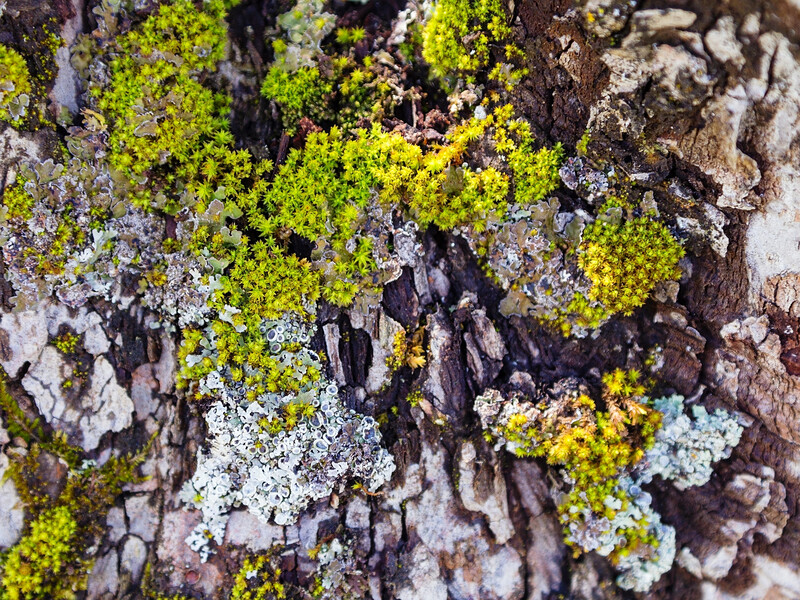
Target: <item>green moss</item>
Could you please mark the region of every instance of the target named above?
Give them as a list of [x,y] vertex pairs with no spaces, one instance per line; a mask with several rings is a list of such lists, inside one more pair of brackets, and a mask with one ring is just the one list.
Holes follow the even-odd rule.
[[230,593],[229,600],[281,600],[287,598],[285,585],[280,581],[281,569],[277,566],[275,558],[270,554],[245,559],[240,570],[235,574],[233,587]]
[[419,390],[412,390],[408,395],[406,399],[410,406],[414,407],[419,405],[423,398],[422,392]]
[[501,0],[439,0],[435,5],[433,15],[425,26],[423,33],[423,57],[431,66],[431,70],[436,76],[443,77],[457,73],[469,73],[488,67],[491,47],[510,37],[511,33],[508,16]]
[[[499,107],[481,123],[484,128],[491,128],[491,136],[497,152],[506,155],[513,179],[514,197],[515,201],[523,206],[542,200],[561,185],[559,170],[565,156],[562,145],[558,143],[551,148],[542,147],[535,150],[535,140],[527,121],[520,119],[513,119],[513,106],[508,104]],[[473,138],[477,135],[473,133],[469,136]]]
[[[540,406],[545,411],[541,417],[533,419],[526,413],[513,413],[497,433],[515,446],[519,457],[544,457],[549,464],[563,468],[567,474],[572,486],[559,505],[559,513],[563,524],[582,519],[585,508],[599,515],[612,519],[618,510],[626,509],[630,500],[618,486],[618,478],[641,460],[646,449],[652,446],[661,421],[661,414],[647,406],[647,399],[643,396],[645,389],[639,382],[639,372],[617,370],[603,376],[604,389],[602,397],[606,410],[598,410],[595,401],[586,395],[578,394],[561,399],[555,407]],[[648,532],[649,523],[637,523],[622,532],[628,543],[619,547],[612,556],[612,561],[617,552],[628,552],[639,543],[656,543]],[[609,497],[620,501],[621,506],[615,509],[610,506]]]
[[446,231],[461,225],[470,224],[475,225],[479,228],[490,219],[498,219],[504,215],[507,206],[506,202],[509,186],[509,178],[491,167],[479,172],[451,165],[439,174],[427,168],[420,171],[414,181],[413,191],[409,204],[421,225],[426,226],[433,224]]
[[337,43],[347,46],[355,44],[364,39],[365,31],[363,28],[337,28],[336,33],[336,37]]
[[577,291],[573,296],[572,300],[563,308],[556,311],[555,317],[548,321],[551,325],[557,327],[565,337],[571,336],[574,325],[586,329],[595,329],[601,325],[610,315],[609,311],[603,306],[593,303],[582,294]]
[[279,416],[271,420],[264,418],[258,424],[264,429],[268,430],[274,435],[281,431],[290,431],[296,427],[303,419],[311,419],[316,413],[316,408],[308,401],[298,400],[282,405],[279,410]]
[[30,443],[32,439],[40,439],[45,435],[40,423],[30,420],[26,417],[24,412],[8,391],[6,386],[7,376],[4,371],[0,367],[0,409],[5,418],[5,425],[10,436],[23,438],[26,443]]
[[424,367],[426,363],[425,352],[423,344],[424,328],[419,328],[412,335],[408,335],[405,331],[398,331],[395,335],[392,354],[386,358],[386,364],[393,373],[403,367],[409,367],[413,369]]
[[283,123],[286,130],[291,135],[297,131],[297,125],[301,118],[306,117],[315,122],[329,119],[330,114],[328,106],[329,97],[333,92],[333,85],[331,81],[321,77],[319,69],[315,67],[302,67],[292,74],[276,66],[270,69],[265,79],[261,89],[262,94],[267,98],[275,101],[280,106]]
[[25,186],[27,182],[26,178],[19,176],[13,186],[8,187],[4,191],[2,199],[2,207],[6,208],[5,218],[9,220],[22,221],[29,219],[32,215],[31,211],[34,203],[34,198],[26,191]]
[[550,149],[544,147],[534,152],[531,137],[527,137],[510,153],[508,158],[514,178],[515,200],[522,205],[542,200],[562,184],[558,172],[564,157],[563,147],[558,143]]
[[51,436],[46,434],[43,425],[37,420],[29,419],[17,402],[9,392],[6,386],[7,375],[0,367],[0,412],[4,418],[6,428],[12,437],[20,437],[28,444],[36,443],[46,450],[62,458],[70,465],[76,465],[78,461],[79,451],[68,444],[63,433],[57,432]]
[[80,340],[80,336],[70,332],[65,332],[56,337],[52,342],[55,347],[61,352],[65,354],[70,354],[75,351]]
[[[259,329],[263,319],[277,319],[287,312],[308,317],[320,293],[319,274],[313,271],[307,261],[282,251],[269,240],[249,245],[245,239],[236,253],[226,275],[220,279],[220,286],[210,303],[221,317],[211,325],[215,335],[214,345],[218,355],[218,364],[230,364],[238,369],[247,362],[250,369],[260,368],[266,374],[257,381],[248,381],[249,394],[255,395],[268,391],[297,391],[308,382],[319,378],[319,371],[309,368],[302,377],[296,377],[293,370],[281,367],[276,360],[264,352],[265,343]],[[203,335],[197,330],[186,330],[179,357],[183,367],[178,377],[178,387],[184,387],[191,381],[198,380],[218,366],[209,358],[191,366],[186,364],[186,358],[197,350]]]
[[377,196],[387,210],[404,209],[424,227],[432,224],[446,231],[467,224],[479,229],[490,220],[501,218],[505,211],[509,186],[508,176],[492,168],[474,170],[457,165],[465,153],[471,136],[482,134],[483,128],[480,124],[466,131],[458,130],[453,134],[451,144],[425,154],[420,148],[407,142],[399,134],[383,133],[378,127],[369,132],[359,131],[354,139],[346,139],[339,128],[309,135],[304,149],[291,151],[263,198],[259,209],[251,212],[249,222],[267,240],[293,233],[315,244],[312,261],[327,256],[322,277],[322,297],[335,304],[349,305],[358,290],[375,289],[376,266],[371,239],[363,233],[367,209],[374,205]]
[[576,145],[576,150],[579,156],[586,156],[588,152],[588,146],[591,140],[590,133],[588,129],[582,134],[582,136]]
[[644,216],[615,224],[599,220],[586,227],[579,250],[578,263],[592,283],[590,298],[601,302],[610,313],[621,312],[628,315],[637,307],[643,305],[652,289],[658,282],[678,278],[680,273],[677,263],[684,254],[684,250],[664,225]]
[[267,74],[261,89],[263,95],[277,103],[281,110],[282,122],[288,134],[296,133],[299,121],[304,117],[321,126],[337,126],[347,131],[357,126],[361,120],[378,121],[391,111],[395,103],[391,88],[384,80],[379,67],[373,64],[369,56],[361,63],[348,56],[332,56],[326,63],[325,73],[317,66],[305,66],[291,73],[279,66],[273,66]]
[[0,44],[0,120],[9,122],[16,126],[20,124],[30,100],[29,96],[32,89],[29,70],[25,61],[20,54],[10,47]]
[[[8,553],[0,568],[1,600],[70,599],[86,587],[87,577],[93,563],[92,554],[89,548],[104,531],[105,516],[126,484],[144,481],[135,473],[149,451],[151,441],[137,454],[111,458],[101,467],[94,466],[93,461],[85,461],[81,449],[68,444],[65,435],[60,432],[50,434],[37,422],[29,419],[6,390],[4,374],[0,373],[0,408],[10,433],[24,438],[30,444],[27,453],[11,454],[7,475],[14,482],[29,518],[22,538]],[[53,485],[51,468],[43,473],[41,467],[47,453],[67,465],[68,473],[58,496],[54,498],[49,490]]]
[[[94,560],[89,548],[104,531],[105,516],[125,484],[143,481],[136,474],[137,467],[143,461],[150,444],[137,455],[110,458],[102,467],[83,464],[79,466],[81,451],[68,445],[63,435],[48,436],[35,424],[26,419],[20,411],[8,410],[3,401],[3,410],[11,425],[29,434],[34,442],[25,455],[12,455],[8,473],[13,480],[31,518],[21,539],[9,552],[0,569],[2,584],[2,600],[32,600],[41,598],[70,599],[84,589]],[[40,467],[44,452],[53,454],[67,462],[69,472],[64,487],[55,500],[46,490],[55,482],[43,479]],[[6,394],[0,390],[0,397]]]
[[198,79],[204,71],[215,70],[217,62],[223,58],[227,34],[223,19],[225,5],[218,1],[205,3],[206,10],[198,10],[190,0],[178,0],[163,5],[137,28],[118,37],[112,47],[106,50],[110,59],[110,82],[102,87],[95,85],[89,90],[98,108],[109,122],[110,166],[131,176],[138,193],[133,198],[147,207],[156,195],[144,176],[163,166],[161,185],[169,189],[176,179],[186,181],[197,177],[204,160],[214,146],[227,146],[234,140],[227,129],[228,99],[224,94],[216,94],[202,85]]
[[88,565],[76,551],[78,539],[78,525],[68,506],[59,506],[42,512],[30,525],[27,532],[11,550],[2,566],[3,600],[33,600],[43,598],[62,599],[73,598],[79,589],[85,589]]

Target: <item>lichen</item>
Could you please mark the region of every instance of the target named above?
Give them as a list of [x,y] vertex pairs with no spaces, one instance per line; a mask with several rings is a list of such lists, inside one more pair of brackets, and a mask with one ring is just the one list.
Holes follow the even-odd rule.
[[476,399],[475,406],[489,440],[521,457],[544,457],[549,464],[560,467],[566,491],[555,491],[560,518],[565,528],[565,540],[577,553],[594,551],[610,559],[620,573],[617,583],[623,588],[644,592],[671,567],[675,554],[675,530],[663,524],[651,505],[651,496],[640,487],[657,474],[674,481],[679,489],[706,483],[711,475],[711,463],[729,456],[741,433],[739,424],[724,411],[718,410],[711,416],[701,407],[695,407],[696,421],[691,421],[683,412],[683,398],[678,396],[650,401],[637,371],[618,370],[603,375],[602,412],[581,386],[570,380],[555,385],[552,394],[536,404],[516,393],[506,400],[498,391],[490,389]]
[[662,427],[656,434],[654,445],[646,452],[641,477],[642,481],[649,481],[655,474],[671,482],[680,490],[690,487],[703,485],[709,481],[713,473],[713,463],[728,458],[732,450],[739,442],[743,428],[735,417],[723,409],[717,409],[711,414],[701,405],[691,406],[692,419],[684,413],[684,397],[677,395],[656,399],[653,404],[654,408],[663,414]]
[[196,473],[182,491],[182,498],[202,511],[204,519],[188,539],[188,543],[205,558],[210,552],[209,542],[222,543],[229,509],[234,505],[243,505],[265,522],[271,519],[280,524],[292,523],[310,502],[328,496],[348,478],[362,479],[370,491],[374,491],[389,479],[394,469],[393,457],[380,446],[381,435],[374,420],[344,408],[338,396],[337,386],[323,375],[319,357],[307,347],[312,333],[309,326],[300,321],[285,318],[277,321],[263,321],[259,330],[264,340],[261,351],[269,366],[267,371],[245,360],[241,368],[220,365],[200,380],[199,387],[217,398],[205,415],[209,436],[208,450],[199,450]]
[[281,70],[290,73],[294,73],[302,67],[313,67],[315,58],[322,53],[321,44],[323,39],[335,29],[336,16],[323,10],[324,0],[298,0],[294,7],[289,11],[278,16],[277,24],[283,35],[276,38],[272,45],[275,53],[275,66]]

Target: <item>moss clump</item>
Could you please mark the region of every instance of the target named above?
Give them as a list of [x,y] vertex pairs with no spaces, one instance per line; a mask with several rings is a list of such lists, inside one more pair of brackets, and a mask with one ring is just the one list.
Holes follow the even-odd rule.
[[423,399],[423,395],[421,391],[417,389],[410,391],[406,399],[409,404],[409,406],[414,407],[418,406]]
[[336,29],[336,37],[337,43],[347,46],[356,44],[365,38],[365,30],[362,28],[340,28],[342,27]]
[[[627,510],[631,501],[619,482],[653,445],[661,422],[661,414],[650,407],[637,371],[618,370],[603,376],[604,391],[602,397],[605,410],[598,409],[594,400],[584,393],[570,392],[551,404],[509,414],[502,425],[493,429],[490,437],[501,437],[521,457],[544,457],[549,464],[563,468],[571,485],[559,506],[560,519],[565,525],[582,523],[588,513],[613,520],[619,512]],[[657,544],[650,530],[650,522],[631,523],[619,531],[627,542],[617,547],[611,558],[630,552],[639,544]]]
[[10,475],[32,517],[21,540],[9,552],[8,557],[0,569],[0,576],[4,589],[3,600],[32,600],[42,598],[72,599],[78,591],[84,590],[93,561],[92,555],[87,550],[103,532],[105,516],[126,483],[141,481],[134,471],[144,458],[144,454],[111,459],[101,467],[90,466],[86,467],[76,466],[73,461],[80,452],[75,448],[65,457],[71,462],[68,480],[63,491],[54,499],[43,491],[49,482],[40,480],[39,471],[43,448],[54,449],[54,444],[47,443],[43,445],[34,444],[25,457],[14,457],[10,469]]
[[20,54],[11,48],[0,44],[0,120],[9,122],[16,126],[20,124],[22,118],[25,114],[30,101],[31,86],[29,70],[25,61]]
[[616,224],[599,220],[586,227],[579,250],[578,263],[592,283],[589,294],[591,299],[600,301],[610,313],[621,312],[627,316],[636,308],[643,305],[653,287],[659,282],[680,277],[680,271],[676,264],[684,254],[684,250],[664,225],[645,217],[639,217]]
[[80,341],[80,336],[71,332],[64,332],[53,339],[52,343],[59,351],[65,354],[70,354],[75,351]]
[[[278,319],[288,311],[308,318],[320,293],[318,273],[312,271],[309,262],[282,251],[270,240],[250,244],[244,237],[232,258],[228,271],[219,281],[219,287],[210,302],[220,317],[212,323],[213,342],[206,341],[199,330],[184,330],[184,340],[178,354],[183,367],[178,376],[178,386],[182,388],[208,374],[220,364],[234,366],[234,376],[242,380],[241,368],[247,363],[249,372],[258,369],[262,373],[247,378],[248,395],[256,396],[267,391],[276,392],[280,390],[298,391],[302,386],[319,377],[317,369],[308,369],[302,377],[296,378],[294,369],[281,366],[276,359],[265,352],[266,343],[259,329],[263,320]],[[191,365],[186,362],[188,357],[199,350],[201,343],[215,348],[217,355],[216,363],[210,357]]]
[[583,294],[576,292],[568,304],[563,308],[556,310],[555,316],[547,321],[551,325],[558,328],[565,337],[570,336],[575,327],[587,329],[596,329],[605,321],[610,317],[609,311],[604,307],[588,300]]
[[[86,589],[86,582],[93,563],[92,553],[88,550],[103,533],[105,516],[125,484],[143,481],[135,473],[149,449],[149,444],[139,454],[110,458],[101,468],[88,461],[84,461],[81,450],[67,444],[64,434],[48,435],[40,424],[27,418],[5,388],[4,381],[0,376],[0,408],[12,434],[19,434],[31,444],[26,454],[11,454],[8,475],[13,481],[30,517],[22,538],[10,551],[0,566],[1,600],[73,599],[78,591]],[[66,482],[58,496],[54,498],[46,491],[54,482],[45,479],[41,467],[45,461],[61,459],[69,469]]]
[[445,77],[455,72],[466,73],[473,72],[484,68],[489,64],[491,47],[510,37],[511,33],[508,16],[501,0],[439,0],[435,5],[433,14],[423,30],[423,57],[431,66],[432,71],[436,76]]
[[278,67],[274,66],[269,71],[262,85],[261,92],[267,98],[273,100],[280,106],[283,124],[290,136],[297,131],[297,124],[303,116],[315,122],[319,122],[329,118],[331,114],[328,107],[329,97],[333,92],[333,85],[330,80],[322,77],[317,67],[302,67],[292,74]]
[[488,219],[500,219],[505,212],[509,181],[508,176],[492,168],[479,171],[451,165],[438,172],[431,168],[421,170],[415,179],[412,194],[408,204],[422,226],[433,224],[446,231],[461,225],[472,224],[479,230],[484,227]]
[[386,358],[386,363],[392,372],[395,372],[401,368],[406,366],[412,369],[417,369],[425,366],[426,363],[425,352],[423,344],[424,328],[422,326],[409,336],[403,331],[398,331],[395,336],[393,343],[392,354]]
[[335,304],[349,305],[359,290],[377,290],[378,275],[372,238],[367,231],[370,211],[375,209],[377,198],[385,211],[405,210],[423,227],[433,224],[445,231],[468,224],[479,230],[490,220],[501,218],[506,210],[510,177],[492,168],[482,170],[459,166],[472,139],[483,132],[483,126],[479,124],[468,130],[456,130],[451,137],[452,143],[427,153],[394,133],[383,133],[377,126],[369,132],[359,130],[353,139],[347,139],[339,128],[309,135],[304,149],[291,151],[257,210],[251,211],[249,222],[266,239],[286,238],[291,232],[316,245],[311,258],[322,270],[322,297]]
[[382,249],[374,246],[376,235],[389,235],[376,230],[376,211],[405,213],[423,227],[434,225],[446,232],[464,226],[481,233],[491,223],[505,219],[512,182],[511,174],[492,168],[471,168],[465,162],[480,144],[493,144],[497,152],[509,154],[509,171],[516,176],[514,193],[519,202],[531,203],[541,199],[559,185],[557,170],[563,154],[561,147],[533,151],[533,139],[527,122],[511,119],[512,106],[503,106],[483,120],[471,119],[453,130],[448,137],[449,143],[426,151],[395,133],[385,133],[377,125],[369,131],[359,130],[349,140],[341,128],[334,127],[328,132],[310,133],[303,149],[292,150],[263,196],[258,208],[248,211],[249,223],[267,242],[280,246],[293,234],[314,244],[310,260],[321,273],[321,296],[331,303],[344,306],[352,303],[357,292],[379,292],[381,280],[379,265]]
[[[32,600],[42,598],[60,599],[73,597],[76,589],[64,589],[64,581],[70,579],[71,572],[77,567],[78,571],[85,573],[88,566],[74,556],[78,525],[67,506],[59,506],[41,513],[30,525],[28,531],[10,551],[2,566],[4,592],[1,597],[5,600]],[[78,587],[85,587],[85,581],[78,580]]]
[[109,165],[129,175],[138,187],[135,197],[140,204],[149,206],[153,196],[153,185],[144,185],[154,169],[164,166],[163,180],[155,189],[196,178],[207,154],[216,145],[226,146],[233,141],[225,118],[229,110],[227,96],[213,92],[199,83],[201,73],[216,69],[216,63],[224,57],[226,38],[223,3],[218,1],[205,3],[205,10],[198,10],[190,0],[178,0],[163,5],[137,28],[119,36],[104,51],[109,64],[110,82],[94,83],[89,90],[96,107],[109,122]]
[[[12,221],[24,221],[28,219],[32,216],[32,210],[34,203],[34,198],[24,189],[28,180],[19,175],[13,186],[4,189],[0,211],[5,207],[5,219]],[[3,217],[2,212],[0,212],[0,217]]]
[[360,62],[348,56],[325,57],[324,66],[305,66],[291,73],[279,66],[273,66],[268,73],[260,91],[267,98],[275,101],[280,108],[283,124],[287,132],[292,135],[297,132],[299,120],[306,118],[318,125],[335,125],[347,131],[358,126],[362,120],[376,122],[391,112],[398,100],[393,94],[393,90],[387,81],[383,66],[374,63],[369,56]]
[[240,570],[235,574],[234,584],[228,600],[282,600],[287,598],[286,588],[280,580],[281,570],[275,563],[275,559],[269,554],[245,559]]
[[528,124],[524,122],[517,122],[523,124],[517,126],[521,139],[514,149],[509,153],[508,159],[513,175],[515,201],[523,205],[539,201],[545,198],[562,184],[558,171],[564,158],[564,151],[560,143],[555,144],[552,148],[533,149],[533,139]]

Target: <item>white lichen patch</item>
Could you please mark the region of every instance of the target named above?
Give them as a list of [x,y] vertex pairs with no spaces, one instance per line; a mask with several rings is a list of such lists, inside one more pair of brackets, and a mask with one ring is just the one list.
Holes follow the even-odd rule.
[[[244,506],[262,521],[284,525],[295,521],[301,511],[312,502],[326,497],[353,479],[361,481],[369,491],[375,491],[390,478],[395,467],[392,456],[381,446],[381,435],[375,420],[345,408],[339,398],[337,384],[323,376],[301,385],[297,393],[263,393],[254,401],[248,401],[244,383],[232,379],[230,367],[219,367],[200,381],[200,387],[214,393],[218,399],[206,413],[209,437],[208,448],[199,451],[197,471],[181,492],[183,500],[203,511],[203,520],[186,540],[205,560],[210,552],[209,542],[222,543],[231,507]],[[298,379],[311,369],[322,369],[318,355],[307,347],[311,333],[308,326],[285,318],[278,321],[264,321],[262,328],[269,352],[282,366],[292,367]]]
[[730,456],[732,450],[739,442],[743,428],[734,417],[720,408],[710,413],[701,405],[692,406],[692,420],[684,411],[684,401],[682,396],[675,395],[654,400],[654,408],[663,414],[661,429],[657,432],[654,446],[648,450],[642,463],[641,481],[648,482],[656,475],[671,481],[679,489],[703,485],[709,481],[713,472],[712,464]]

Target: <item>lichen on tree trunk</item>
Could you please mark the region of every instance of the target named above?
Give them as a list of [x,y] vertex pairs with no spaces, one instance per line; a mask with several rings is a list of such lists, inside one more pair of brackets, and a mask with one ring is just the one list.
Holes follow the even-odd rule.
[[[44,498],[61,499],[66,482],[93,472],[93,463],[57,459],[64,451],[97,464],[149,447],[140,480],[133,476],[80,542],[89,580],[73,583],[80,598],[137,598],[179,593],[195,598],[228,598],[259,580],[276,598],[278,579],[292,597],[350,597],[400,600],[592,598],[800,598],[798,443],[800,439],[800,212],[798,7],[791,1],[732,0],[726,3],[529,0],[513,3],[439,0],[463,8],[475,30],[426,53],[414,45],[448,38],[450,29],[421,31],[437,4],[358,2],[270,2],[7,2],[0,7],[0,42],[24,57],[32,83],[24,117],[0,120],[0,173],[3,183],[0,358],[13,407],[1,404],[0,473],[38,447]],[[534,448],[557,436],[543,414],[567,398],[594,401],[600,430],[615,401],[603,375],[634,368],[650,389],[632,398],[646,415],[657,396],[680,397],[744,427],[738,445],[717,454],[709,482],[679,488],[657,476],[641,484],[663,524],[675,530],[676,561],[646,592],[633,593],[614,584],[625,552],[607,558],[566,545],[563,501],[573,488],[568,459],[535,452],[505,452],[523,445],[506,422],[491,429],[475,398],[520,402]],[[22,548],[40,516],[27,491],[0,485],[0,546]],[[640,273],[647,302],[612,302],[625,278],[604,298],[598,291],[606,265],[648,252],[656,252]],[[298,457],[281,480],[257,481],[249,456],[284,451],[261,441],[296,437]],[[536,182],[524,190],[514,156],[531,159],[534,149],[563,168],[553,183],[539,162]],[[586,248],[605,222],[630,248],[611,248],[593,272]],[[267,408],[247,426],[255,446],[218,457],[236,444],[250,390]],[[225,366],[217,341],[227,335],[249,349]],[[291,507],[266,497],[273,482],[291,481]],[[48,252],[64,244],[72,273],[58,275]],[[231,491],[208,509],[222,474]],[[13,419],[38,419],[44,430],[20,430]],[[314,427],[329,435],[322,450],[312,449]],[[135,91],[118,91],[138,77],[153,84]],[[251,297],[253,272],[270,288]],[[325,148],[326,172],[306,148]],[[493,10],[508,18],[501,28],[487,26]],[[169,46],[152,54],[150,34]],[[582,412],[558,412],[582,423],[590,412]],[[461,45],[475,52],[448,63]],[[192,535],[209,560],[185,544]],[[27,268],[32,247],[41,270]],[[629,413],[625,431],[641,431]],[[540,417],[548,434],[531,429]],[[624,228],[639,219],[637,236]]]

